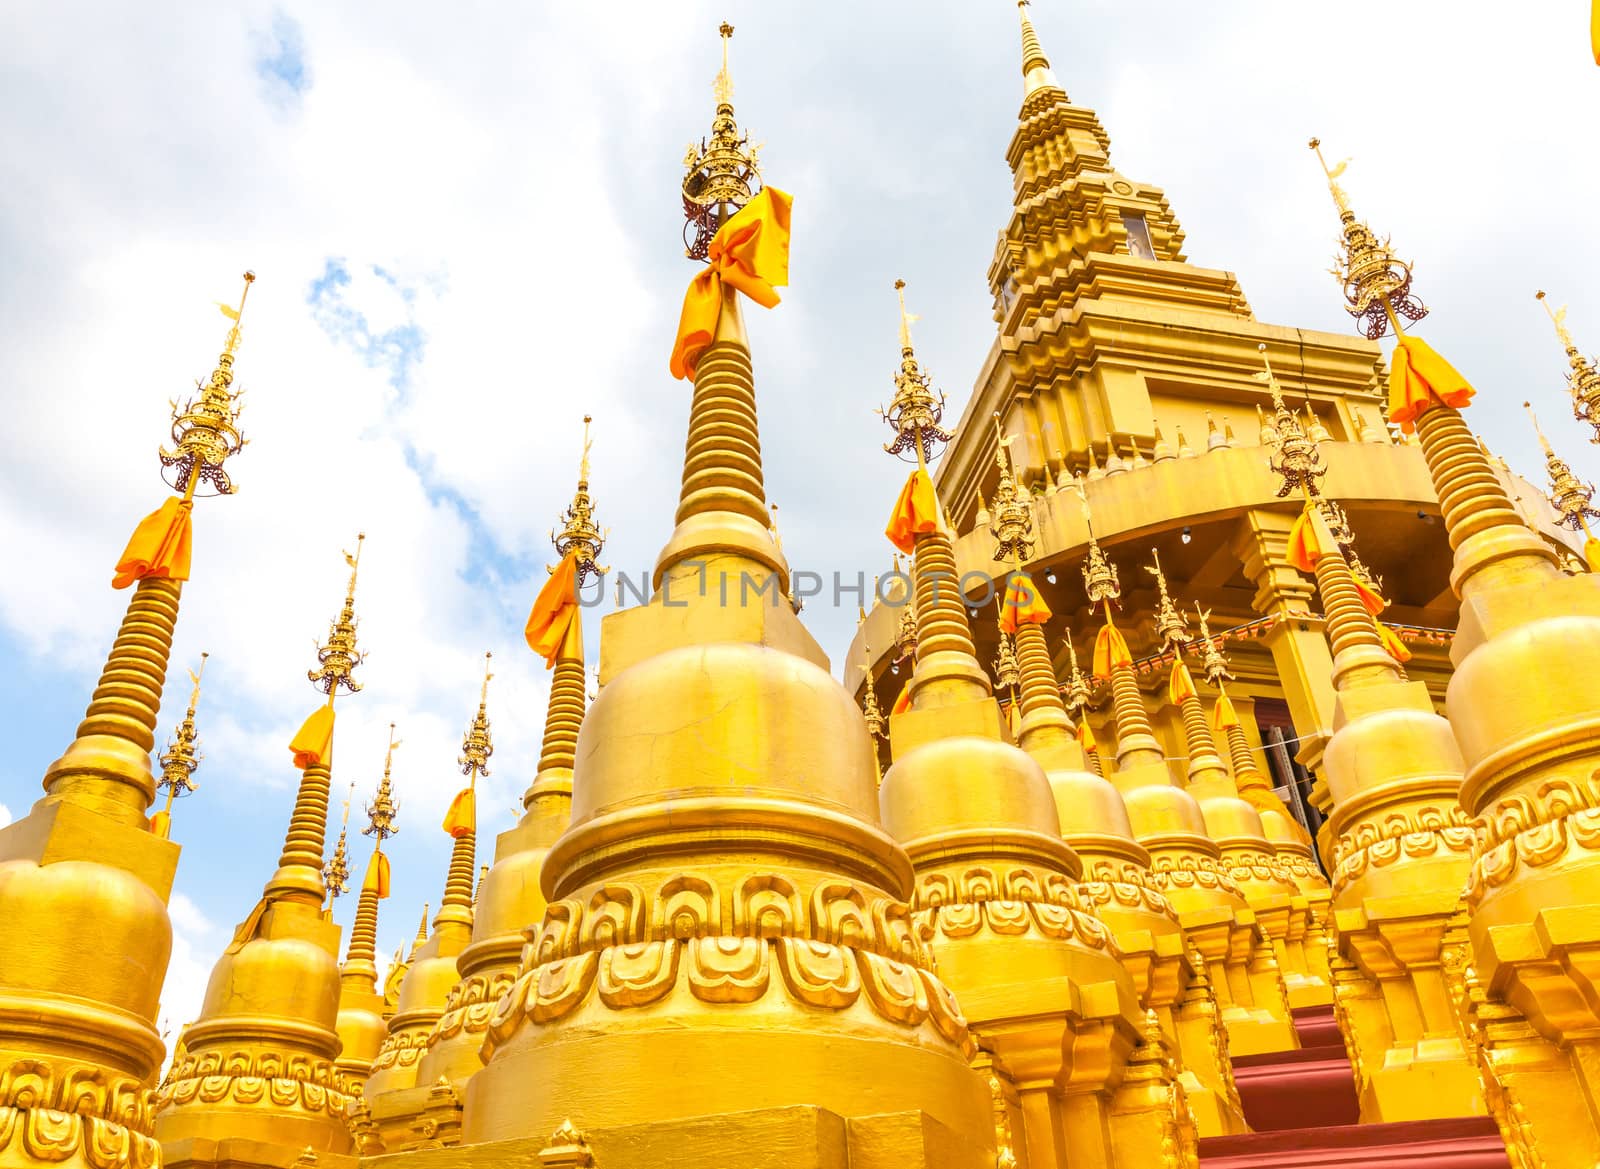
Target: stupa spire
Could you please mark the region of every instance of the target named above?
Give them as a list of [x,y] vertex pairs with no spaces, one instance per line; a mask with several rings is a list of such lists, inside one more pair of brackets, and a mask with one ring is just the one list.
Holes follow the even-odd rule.
[[1025,98],[1045,89],[1060,90],[1060,85],[1043,50],[1028,14],[1029,0],[1018,0],[1022,45],[1022,69]]
[[487,653],[478,709],[464,735],[458,764],[468,779],[468,787],[458,796],[446,821],[446,830],[455,838],[441,905],[441,914],[448,908],[464,912],[470,917],[473,899],[473,877],[475,865],[476,819],[476,780],[489,774],[488,761],[494,750],[486,707],[488,685],[493,676],[490,670],[493,655]]
[[349,815],[355,788],[355,781],[351,780],[343,803],[341,815],[341,830],[333,853],[323,870],[324,883],[326,887],[329,905],[348,890],[348,879],[350,874],[347,835]]
[[1588,423],[1595,428],[1595,434],[1591,441],[1600,443],[1600,371],[1594,359],[1582,354],[1566,323],[1567,307],[1552,308],[1545,291],[1536,291],[1536,297],[1545,307],[1568,359],[1568,386],[1575,418]]
[[1589,519],[1600,519],[1600,513],[1590,505],[1595,489],[1593,485],[1582,481],[1572,471],[1568,463],[1557,456],[1539,424],[1530,402],[1524,404],[1545,455],[1550,486],[1549,501],[1560,515],[1560,524],[1574,531],[1584,531],[1591,541],[1595,537],[1588,524]]
[[172,805],[176,799],[193,793],[199,784],[193,778],[204,756],[200,752],[195,717],[201,689],[201,679],[209,653],[202,652],[199,668],[189,672],[192,688],[188,707],[165,751],[158,759],[162,771],[156,782],[157,790],[167,793],[163,809],[151,818],[151,830],[163,838],[170,837]]

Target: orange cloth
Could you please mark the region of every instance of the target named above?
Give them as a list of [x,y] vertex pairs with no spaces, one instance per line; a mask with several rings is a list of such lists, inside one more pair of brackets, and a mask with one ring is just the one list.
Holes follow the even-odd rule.
[[322,705],[307,718],[289,744],[294,766],[302,770],[328,761],[331,756],[331,743],[334,726],[334,713],[331,706]]
[[1592,54],[1597,65],[1600,65],[1600,0],[1594,0],[1591,15],[1591,46]]
[[1020,624],[1046,624],[1053,614],[1040,595],[1030,576],[1023,572],[1014,572],[1009,578],[999,621],[999,629],[1007,634],[1015,633]]
[[891,715],[898,715],[911,710],[911,697],[909,681],[902,688],[891,710]]
[[444,831],[454,839],[476,833],[475,794],[473,788],[469,787],[459,791],[452,801],[442,825]]
[[362,891],[375,891],[379,899],[386,899],[390,894],[390,864],[387,856],[380,851],[374,851],[362,885]]
[[525,639],[532,650],[544,658],[548,668],[552,668],[573,635],[571,626],[580,622],[577,595],[576,554],[568,554],[562,560],[535,599],[525,627]]
[[1369,613],[1377,617],[1387,606],[1387,601],[1371,588],[1364,583],[1359,577],[1355,577],[1355,586],[1364,606]]
[[1175,705],[1180,705],[1186,700],[1197,696],[1192,678],[1186,666],[1181,662],[1175,662],[1171,674],[1169,682],[1169,695],[1171,702]]
[[1336,550],[1337,546],[1320,515],[1316,514],[1315,505],[1308,503],[1294,522],[1288,536],[1286,556],[1290,565],[1307,574],[1314,574],[1316,561],[1322,556]]
[[699,357],[713,342],[722,304],[722,290],[724,282],[768,309],[780,302],[774,288],[787,286],[792,196],[768,186],[719,228],[708,247],[709,265],[693,279],[685,295],[676,340],[668,366],[674,378],[692,377]]
[[1228,728],[1242,726],[1231,701],[1225,693],[1221,693],[1213,710],[1212,719],[1213,729],[1218,733],[1224,733]]
[[[1584,558],[1590,573],[1600,572],[1600,539],[1591,536],[1586,539],[1584,549]],[[1600,4],[1600,0],[1596,0],[1596,4]]]
[[121,589],[146,576],[189,580],[192,541],[191,506],[170,496],[160,508],[140,521],[115,567],[113,588]]
[[1002,703],[1002,708],[1008,729],[1013,739],[1020,734],[1020,715],[1017,702]]
[[902,552],[909,554],[914,551],[915,535],[936,532],[938,525],[938,508],[936,494],[929,473],[920,467],[909,476],[895,504],[885,532],[891,543]]
[[1106,623],[1097,634],[1094,649],[1092,671],[1095,677],[1108,678],[1115,667],[1132,665],[1131,654],[1125,640],[1112,622],[1108,607]]
[[1098,753],[1098,745],[1094,735],[1086,720],[1080,718],[1077,729],[1077,735],[1080,746],[1087,753]]
[[1375,621],[1376,628],[1385,650],[1398,662],[1403,663],[1410,660],[1413,655],[1394,631],[1380,621]]
[[1429,409],[1439,405],[1460,409],[1469,406],[1475,391],[1457,371],[1425,342],[1414,336],[1402,333],[1393,356],[1389,380],[1389,420],[1399,425],[1404,433],[1415,431],[1415,420]]
[[163,809],[155,813],[149,818],[149,828],[153,834],[163,839],[170,839],[171,814]]

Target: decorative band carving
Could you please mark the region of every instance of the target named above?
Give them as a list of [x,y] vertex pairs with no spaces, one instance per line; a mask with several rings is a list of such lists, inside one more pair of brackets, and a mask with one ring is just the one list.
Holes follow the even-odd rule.
[[261,1104],[278,1108],[294,1107],[342,1120],[352,1089],[332,1061],[301,1054],[223,1052],[213,1051],[186,1054],[175,1065],[154,1096],[157,1112],[170,1105],[211,1104],[223,1101],[244,1105]]
[[515,970],[498,970],[491,973],[475,973],[453,987],[446,1002],[443,1014],[427,1037],[426,1046],[430,1049],[439,1042],[455,1038],[459,1034],[480,1034],[485,1031],[499,1001],[509,991],[517,976]]
[[1106,949],[1111,935],[1097,918],[1083,911],[1078,886],[1064,874],[1015,865],[1002,873],[985,866],[973,866],[954,876],[942,871],[920,875],[913,904],[918,918],[947,939],[969,938],[984,930],[1002,936],[1022,936],[1032,933],[1056,940],[1073,941],[1092,949]]
[[77,1155],[96,1169],[149,1169],[159,1163],[159,1146],[151,1136],[155,1109],[150,1091],[136,1078],[116,1075],[96,1066],[66,1064],[48,1059],[22,1059],[0,1071],[0,1160],[10,1164],[9,1152],[26,1156],[30,1161],[55,1163]]
[[374,1061],[373,1068],[375,1072],[398,1066],[411,1068],[417,1064],[429,1045],[430,1030],[415,1028],[404,1032],[387,1034]]
[[1339,835],[1335,843],[1333,885],[1340,890],[1372,868],[1383,868],[1403,860],[1424,860],[1450,854],[1470,855],[1477,848],[1477,832],[1460,807],[1426,807],[1413,812],[1396,812],[1383,817],[1361,820]]

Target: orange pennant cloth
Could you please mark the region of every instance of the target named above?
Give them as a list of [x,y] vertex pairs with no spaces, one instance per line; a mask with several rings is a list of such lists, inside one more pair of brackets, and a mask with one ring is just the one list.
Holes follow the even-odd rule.
[[302,770],[329,761],[331,754],[331,743],[334,726],[334,711],[330,705],[322,705],[307,718],[289,744],[294,766]]
[[192,541],[191,506],[170,496],[158,510],[145,517],[137,526],[115,567],[113,587],[120,590],[145,577],[163,577],[182,581],[189,579]]
[[1312,503],[1308,503],[1291,527],[1287,542],[1286,557],[1291,566],[1304,573],[1314,574],[1316,561],[1337,549],[1337,545]]
[[1600,0],[1593,0],[1591,15],[1591,51],[1596,64],[1600,66]]
[[903,714],[911,709],[911,695],[909,681],[902,689],[891,710],[892,715]]
[[915,535],[935,532],[938,527],[938,510],[937,499],[931,477],[925,469],[919,468],[910,475],[897,499],[885,532],[891,543],[902,552],[909,554],[914,551]]
[[461,789],[453,799],[442,825],[444,831],[454,839],[476,833],[475,793],[472,787]]
[[1169,679],[1169,695],[1171,702],[1175,705],[1181,705],[1185,700],[1197,697],[1197,693],[1191,676],[1185,665],[1181,662],[1175,662]]
[[1358,577],[1353,577],[1356,589],[1366,610],[1375,617],[1387,607],[1388,602],[1379,594]]
[[1029,575],[1023,572],[1014,572],[1009,578],[999,621],[1001,631],[1008,634],[1015,633],[1020,624],[1045,624],[1051,619],[1052,614]]
[[1077,738],[1082,749],[1087,753],[1098,753],[1098,745],[1092,730],[1085,719],[1080,718],[1077,730]]
[[1389,380],[1389,420],[1399,425],[1404,433],[1415,431],[1415,420],[1432,407],[1441,405],[1459,409],[1469,406],[1475,391],[1456,370],[1425,342],[1414,336],[1402,333],[1393,356]]
[[677,336],[669,364],[672,377],[680,379],[693,376],[698,359],[713,341],[721,309],[724,282],[768,309],[780,302],[774,288],[787,286],[792,196],[775,188],[767,187],[720,227],[708,246],[708,266],[692,280],[684,299]]
[[1126,642],[1111,620],[1108,608],[1106,622],[1097,635],[1094,647],[1092,673],[1098,678],[1109,678],[1114,668],[1132,665],[1132,657]]
[[525,638],[530,648],[545,659],[548,669],[554,665],[571,635],[571,625],[579,623],[579,608],[577,596],[577,570],[575,553],[569,553],[556,568],[536,598],[526,623]]
[[163,839],[170,839],[170,830],[172,818],[169,812],[162,810],[155,813],[149,818],[149,829],[155,835]]
[[1231,702],[1226,693],[1221,693],[1213,710],[1212,719],[1213,729],[1220,734],[1224,734],[1228,728],[1241,726],[1241,722]]
[[362,891],[374,891],[379,899],[386,899],[390,894],[390,865],[388,857],[380,851],[374,851],[362,885]]
[[1403,663],[1410,660],[1413,656],[1398,635],[1381,621],[1374,621],[1384,649],[1398,662]]
[[[1584,547],[1584,557],[1586,565],[1591,573],[1600,572],[1600,539],[1591,536],[1586,539]],[[1600,0],[1595,1],[1600,5]]]

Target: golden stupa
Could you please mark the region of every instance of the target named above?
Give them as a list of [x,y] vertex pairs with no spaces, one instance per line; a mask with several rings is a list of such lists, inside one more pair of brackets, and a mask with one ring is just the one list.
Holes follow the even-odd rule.
[[[771,308],[788,276],[790,195],[767,184],[733,107],[725,23],[711,134],[689,152],[682,189],[693,278],[670,365],[693,393],[677,511],[644,602],[601,621],[598,695],[588,694],[579,587],[605,574],[586,427],[577,481],[524,636],[552,671],[542,742],[517,819],[479,870],[476,793],[492,754],[488,661],[462,744],[440,907],[380,983],[376,930],[397,829],[394,728],[361,834],[373,837],[344,954],[332,907],[351,885],[350,791],[334,847],[327,849],[336,696],[356,693],[358,540],[343,601],[306,677],[322,698],[290,745],[299,779],[278,864],[215,965],[203,1006],[168,1056],[155,1022],[170,952],[174,801],[196,789],[200,674],[166,751],[151,757],[198,497],[232,492],[225,462],[242,448],[233,375],[243,297],[211,380],[179,407],[161,460],[177,495],[138,525],[114,583],[136,586],[77,737],[44,772],[44,796],[0,837],[0,1165],[209,1169],[738,1166],[795,1169],[1122,1169],[1337,1164],[1577,1169],[1600,1161],[1600,705],[1590,684],[1600,659],[1594,492],[1546,442],[1546,497],[1491,458],[1469,426],[1473,386],[1413,330],[1427,317],[1408,264],[1354,212],[1338,166],[1323,166],[1339,222],[1338,280],[1360,337],[1260,323],[1233,274],[1188,264],[1176,215],[1159,189],[1118,172],[1100,121],[1061,88],[1022,3],[1023,106],[1007,152],[1016,194],[989,272],[998,336],[959,421],[916,354],[903,281],[886,450],[910,469],[884,533],[910,561],[862,618],[839,680],[803,624],[764,481],[745,299]],[[1600,428],[1600,377],[1567,328],[1555,311],[1575,416]]]

